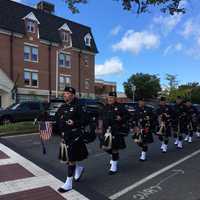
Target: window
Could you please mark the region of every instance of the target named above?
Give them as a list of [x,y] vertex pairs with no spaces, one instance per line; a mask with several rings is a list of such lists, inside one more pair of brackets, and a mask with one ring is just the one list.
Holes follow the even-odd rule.
[[38,87],[38,72],[26,71],[24,71],[24,85],[27,86],[34,87]]
[[26,45],[24,47],[24,59],[25,61],[29,61],[38,62],[38,48],[36,47],[34,47]]
[[70,40],[70,33],[65,31],[62,31],[61,34],[61,38],[63,42],[69,42]]
[[84,64],[87,68],[89,65],[89,60],[88,55],[84,55]]
[[86,46],[90,46],[90,38],[87,37],[86,40]]
[[28,105],[30,110],[38,110],[39,112],[40,108],[40,104],[38,103],[29,103]]
[[85,89],[87,89],[88,91],[90,84],[90,82],[87,78],[85,81]]
[[60,53],[59,56],[59,66],[61,67],[65,67],[70,68],[71,63],[71,59],[70,55],[62,53]]
[[24,60],[30,60],[31,50],[32,49],[28,46],[24,46]]
[[32,53],[31,57],[32,61],[38,61],[38,48],[32,47]]
[[31,73],[27,71],[25,71],[24,74],[24,83],[26,86],[30,86],[31,84]]
[[60,90],[65,90],[63,89],[67,86],[71,86],[71,77],[69,76],[64,75],[60,75],[59,80],[59,86]]
[[35,33],[35,23],[32,21],[27,21],[27,31],[33,33]]
[[33,72],[32,75],[32,86],[37,87],[38,85],[38,73]]
[[90,47],[91,45],[91,40],[92,38],[89,32],[88,34],[86,34],[84,38],[85,44],[85,45]]

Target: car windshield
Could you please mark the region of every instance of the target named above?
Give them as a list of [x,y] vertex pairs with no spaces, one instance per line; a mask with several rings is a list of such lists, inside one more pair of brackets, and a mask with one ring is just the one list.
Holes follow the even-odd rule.
[[61,102],[52,102],[49,107],[48,109],[51,110],[55,110],[56,111],[60,108],[63,103]]
[[8,109],[15,110],[21,105],[19,104],[14,104],[9,107],[8,108]]

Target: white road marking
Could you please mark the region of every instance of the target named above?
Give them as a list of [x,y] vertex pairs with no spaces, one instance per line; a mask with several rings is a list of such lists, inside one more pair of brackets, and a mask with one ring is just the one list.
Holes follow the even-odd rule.
[[[34,177],[30,177],[18,180],[9,181],[0,183],[0,196],[3,195],[7,194],[26,190],[36,188],[47,186],[49,186],[56,191],[62,184],[63,186],[63,182],[59,180],[50,174],[46,171],[42,169],[35,164],[29,160],[23,157],[6,146],[0,143],[0,150],[7,154],[10,158],[2,159],[1,158],[0,165],[2,165],[18,163],[34,175]],[[89,199],[78,192],[74,190],[72,190],[66,193],[62,194],[61,194],[65,199],[76,200],[89,200]]]
[[183,158],[163,168],[158,171],[157,171],[135,183],[125,188],[109,197],[112,200],[114,200],[126,194],[135,188],[141,185],[150,180],[163,173],[187,160],[199,154],[200,154],[200,149]]

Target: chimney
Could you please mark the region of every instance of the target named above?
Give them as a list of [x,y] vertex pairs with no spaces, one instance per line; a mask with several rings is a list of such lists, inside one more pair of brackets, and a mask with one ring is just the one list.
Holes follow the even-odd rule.
[[44,1],[40,1],[37,5],[37,9],[40,10],[41,10],[47,13],[52,14],[55,12],[55,8],[54,4],[52,4],[48,2]]

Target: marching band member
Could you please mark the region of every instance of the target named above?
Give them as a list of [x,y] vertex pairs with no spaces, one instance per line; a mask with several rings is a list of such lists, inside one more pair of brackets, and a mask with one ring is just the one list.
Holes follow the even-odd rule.
[[148,145],[149,143],[153,143],[153,136],[152,131],[153,133],[154,115],[152,109],[146,106],[143,98],[140,98],[138,103],[138,107],[136,109],[135,114],[132,120],[133,122],[133,126],[131,130],[132,133],[133,131],[133,138],[134,140],[142,149],[141,155],[139,160],[141,161],[145,161],[146,159],[146,154],[148,150]]
[[178,150],[183,148],[183,144],[182,142],[183,138],[183,134],[187,133],[187,114],[186,107],[183,102],[183,100],[179,95],[176,100],[176,103],[173,110],[173,127],[175,132],[174,136],[175,140],[174,144],[177,145]]
[[171,106],[166,105],[166,101],[165,97],[161,97],[160,100],[159,107],[156,111],[156,114],[158,118],[158,127],[157,134],[159,137],[160,142],[161,140],[161,149],[163,153],[166,153],[167,151],[168,146],[169,138],[171,135],[171,128],[172,130],[171,123],[171,119],[172,111],[170,107]]
[[125,149],[126,147],[124,136],[122,133],[123,126],[126,122],[128,119],[128,112],[123,105],[118,103],[116,100],[117,95],[116,92],[110,92],[108,95],[106,104],[103,109],[100,115],[98,128],[99,126],[99,131],[97,132],[103,132],[103,138],[101,141],[101,148],[111,155],[111,157],[109,175],[111,175],[115,174],[118,170],[119,150],[121,149]]
[[60,107],[57,113],[57,121],[62,138],[60,149],[59,159],[63,162],[67,162],[68,171],[67,178],[63,186],[62,186],[57,190],[61,193],[67,192],[72,189],[73,185],[73,179],[78,182],[83,174],[84,168],[78,165],[77,162],[85,159],[88,157],[88,153],[87,148],[82,138],[82,133],[81,129],[85,124],[85,113],[79,103],[77,98],[75,98],[75,89],[71,87],[66,87],[64,91],[64,99],[65,103]]

